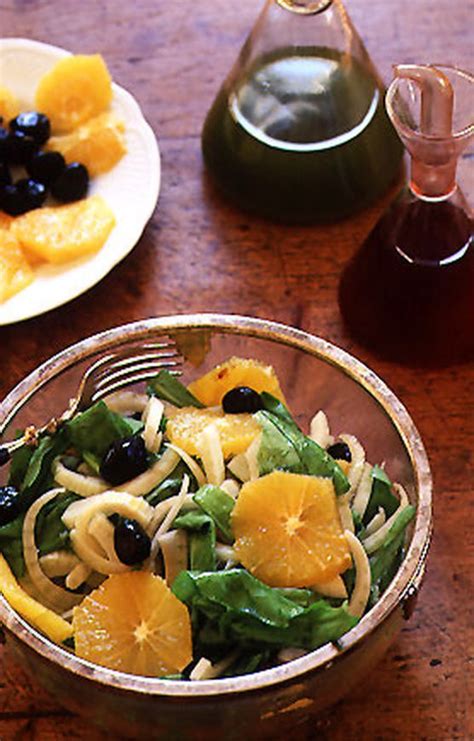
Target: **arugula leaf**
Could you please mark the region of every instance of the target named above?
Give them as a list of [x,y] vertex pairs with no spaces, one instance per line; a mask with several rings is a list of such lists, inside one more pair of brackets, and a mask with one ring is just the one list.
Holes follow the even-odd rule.
[[363,519],[363,524],[368,524],[372,518],[376,515],[379,507],[384,508],[387,519],[397,510],[399,504],[398,500],[391,492],[392,483],[384,470],[376,464],[371,471],[372,481],[371,494],[369,500]]
[[402,560],[406,528],[415,515],[416,510],[414,506],[409,505],[400,512],[387,534],[383,543],[369,559],[371,572],[371,589],[369,602],[369,606],[373,606],[378,600],[393,578]]
[[7,524],[0,527],[0,551],[3,554],[16,578],[19,579],[23,577],[25,573],[25,564],[23,556],[22,533],[24,515],[20,515],[14,520]]
[[215,551],[216,539],[216,535],[215,524],[211,517],[203,512],[197,511],[192,511],[178,517],[174,520],[173,527],[178,528],[183,528],[189,532],[190,569],[198,571],[216,571],[216,555]]
[[180,407],[193,406],[199,408],[204,408],[204,406],[176,377],[166,370],[162,370],[147,383],[147,391],[148,395],[157,397],[169,402],[175,406]]
[[[261,475],[277,468],[293,472],[332,478],[337,495],[345,493],[350,487],[347,478],[335,460],[320,446],[300,431],[293,421],[290,423],[265,410],[257,412],[254,416],[261,425],[263,430],[262,444],[259,449],[258,460]],[[281,456],[280,463],[277,462],[277,450]],[[265,432],[265,428],[267,432],[266,442],[263,448]],[[273,453],[270,444],[275,446]],[[269,468],[271,462],[272,468]]]
[[219,487],[207,484],[201,487],[193,497],[193,499],[213,520],[218,529],[227,543],[231,543],[234,541],[230,520],[230,516],[235,504],[234,499]]
[[250,645],[267,646],[291,646],[307,648],[314,648],[328,641],[335,640],[357,623],[358,619],[349,615],[345,607],[332,607],[323,599],[318,599],[305,607],[283,595],[282,590],[274,589],[262,583],[243,569],[234,569],[226,571],[211,573],[181,572],[173,584],[172,590],[178,598],[192,609],[200,646],[226,644],[248,647]]
[[141,428],[141,423],[129,417],[126,418],[110,410],[102,400],[95,404],[71,419],[65,426],[70,442],[81,453],[87,452],[101,459],[110,445],[116,440],[131,436]]

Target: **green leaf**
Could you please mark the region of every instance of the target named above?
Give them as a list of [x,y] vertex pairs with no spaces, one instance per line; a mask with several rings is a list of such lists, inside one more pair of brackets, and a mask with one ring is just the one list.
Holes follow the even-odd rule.
[[179,515],[173,522],[173,527],[186,529],[189,533],[190,569],[197,571],[216,571],[216,554],[215,550],[216,542],[216,533],[214,521],[210,516],[200,511],[192,511],[183,515]]
[[53,486],[54,482],[51,470],[53,460],[64,452],[68,444],[64,430],[60,430],[53,435],[43,437],[29,460],[28,467],[26,471],[20,491],[19,505],[22,512],[26,510],[36,498]]
[[95,474],[100,475],[100,470],[101,460],[97,456],[92,453],[88,451],[84,451],[82,455],[85,462],[89,467]]
[[161,370],[156,376],[147,383],[147,393],[169,402],[175,406],[180,407],[193,406],[199,408],[204,408],[204,406],[176,377],[166,370]]
[[369,500],[363,519],[363,524],[368,524],[373,517],[377,514],[379,506],[383,508],[388,519],[396,510],[399,504],[398,500],[391,492],[392,483],[383,469],[375,465],[371,471],[372,481],[371,494]]
[[196,489],[196,480],[186,464],[181,459],[170,476],[162,481],[158,486],[145,496],[146,501],[152,506],[156,506],[160,502],[179,493],[185,472],[189,476],[190,480],[189,486],[190,490]]
[[[25,445],[14,452],[11,459],[9,473],[8,484],[15,487],[18,491],[21,487],[24,479],[32,456],[34,452],[34,448]],[[15,439],[23,435],[23,431],[18,431],[15,437]]]
[[70,549],[69,531],[62,521],[62,516],[71,503],[82,498],[72,492],[65,492],[58,495],[41,509],[37,517],[35,528],[35,540],[40,556],[42,556],[57,550],[66,549]]
[[[301,432],[294,422],[290,423],[266,410],[261,410],[254,415],[261,425],[263,430],[263,436],[267,428],[267,438],[264,449],[260,448],[258,458],[261,475],[269,472],[269,464],[273,465],[272,470],[278,468],[292,472],[332,478],[337,496],[344,493],[350,488],[347,478],[335,460],[320,446]],[[272,454],[270,445],[270,434],[276,448]],[[279,465],[277,452],[280,456]]]
[[293,427],[299,431],[299,429],[286,406],[278,399],[269,393],[264,391],[260,393],[264,409],[280,419],[288,425]]
[[357,623],[357,619],[349,615],[345,607],[332,607],[323,599],[318,599],[307,606],[303,606],[307,598],[296,601],[282,594],[282,590],[270,588],[242,569],[233,569],[227,571],[211,573],[182,572],[175,580],[172,590],[178,598],[192,609],[198,632],[197,641],[201,646],[225,644],[246,647],[256,644],[261,647],[280,647],[289,646],[313,648],[338,638]]
[[415,507],[409,505],[400,512],[387,534],[383,543],[369,559],[371,572],[371,585],[370,606],[376,603],[394,577],[402,559],[406,529],[409,523],[413,518],[416,511]]
[[79,452],[92,454],[101,459],[111,444],[116,440],[131,436],[141,427],[141,423],[131,418],[124,417],[110,410],[102,400],[74,417],[65,426],[71,443]]
[[23,577],[25,573],[25,564],[23,556],[22,533],[24,515],[22,514],[11,522],[0,527],[0,551],[4,556],[16,578],[19,579]]
[[207,484],[200,488],[197,493],[193,496],[193,500],[213,519],[217,528],[220,532],[227,543],[232,543],[234,539],[231,526],[230,517],[236,501],[229,495],[217,486]]

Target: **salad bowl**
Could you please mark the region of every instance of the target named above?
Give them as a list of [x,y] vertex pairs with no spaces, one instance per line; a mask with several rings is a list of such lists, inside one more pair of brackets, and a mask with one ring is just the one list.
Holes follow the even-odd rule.
[[295,420],[304,428],[318,409],[323,409],[335,429],[351,432],[362,442],[370,460],[384,462],[391,478],[403,486],[417,511],[408,531],[405,557],[386,591],[364,617],[335,643],[329,643],[287,663],[243,676],[188,682],[126,674],[93,664],[54,644],[26,622],[0,597],[0,615],[10,651],[62,704],[112,732],[128,737],[196,739],[229,738],[279,738],[307,721],[327,706],[338,701],[375,666],[413,611],[423,575],[431,531],[431,476],[423,443],[406,409],[380,378],[348,353],[311,334],[269,321],[234,315],[203,314],[162,317],[135,322],[100,333],[69,347],[37,368],[8,394],[0,407],[0,439],[10,439],[18,428],[41,423],[65,409],[87,367],[112,350],[155,341],[174,340],[184,360],[182,380],[186,383],[231,356],[256,358],[274,366]]

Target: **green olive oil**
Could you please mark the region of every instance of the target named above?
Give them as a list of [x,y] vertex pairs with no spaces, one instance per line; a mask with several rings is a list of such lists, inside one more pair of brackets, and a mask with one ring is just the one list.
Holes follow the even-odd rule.
[[224,84],[209,112],[203,129],[202,144],[205,161],[220,186],[239,206],[273,219],[296,223],[339,220],[368,205],[384,192],[399,172],[402,153],[402,146],[385,112],[382,88],[376,78],[351,56],[325,48],[289,47],[260,58],[244,78],[236,80],[229,91]]

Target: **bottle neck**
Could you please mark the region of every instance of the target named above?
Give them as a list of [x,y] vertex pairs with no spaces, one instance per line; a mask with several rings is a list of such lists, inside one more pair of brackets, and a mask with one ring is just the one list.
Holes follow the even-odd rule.
[[333,2],[333,0],[276,0],[277,4],[289,11],[303,15],[311,15],[319,13],[327,9]]

